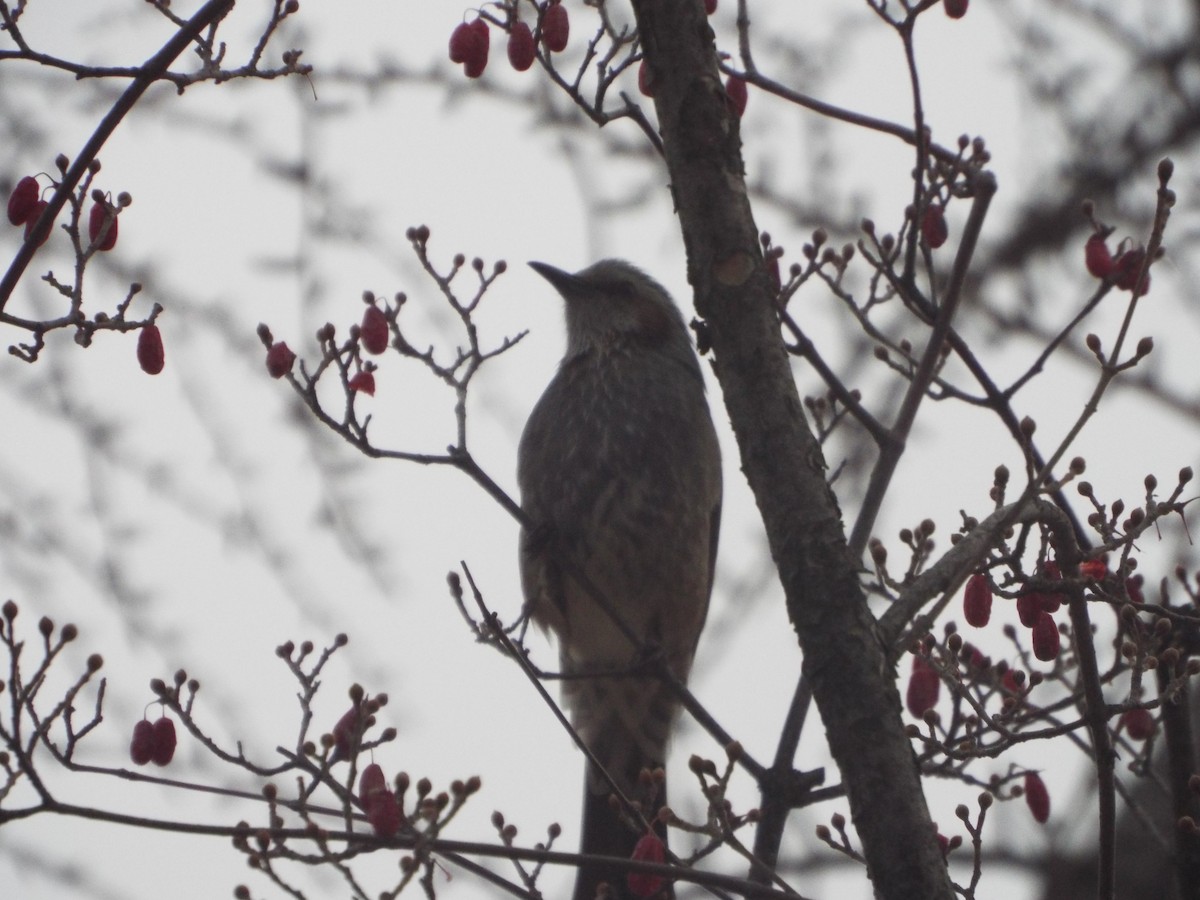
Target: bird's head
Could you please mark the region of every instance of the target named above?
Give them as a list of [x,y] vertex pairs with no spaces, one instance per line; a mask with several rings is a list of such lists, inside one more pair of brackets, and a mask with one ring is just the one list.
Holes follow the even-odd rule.
[[685,353],[694,360],[688,335],[682,315],[662,285],[628,262],[607,258],[573,274],[540,262],[530,262],[530,266],[553,285],[565,301],[568,338],[567,358],[594,351],[623,346],[641,346]]

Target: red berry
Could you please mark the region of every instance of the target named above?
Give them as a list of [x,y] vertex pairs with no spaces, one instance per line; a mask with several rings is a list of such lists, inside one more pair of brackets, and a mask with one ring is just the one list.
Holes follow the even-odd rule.
[[378,355],[386,351],[389,341],[389,329],[386,316],[379,308],[373,305],[368,305],[364,313],[360,328],[360,336],[363,347],[371,354]]
[[561,52],[567,46],[569,34],[569,23],[567,9],[557,0],[550,0],[550,4],[543,14],[542,25],[542,37],[547,49],[553,52]]
[[140,366],[145,373],[152,375],[158,375],[164,368],[164,349],[160,329],[152,323],[142,328],[139,334],[137,346],[137,358]]
[[913,716],[920,718],[937,704],[940,688],[940,680],[937,674],[922,657],[914,655],[911,675],[906,694],[906,706]]
[[[43,213],[48,207],[48,201],[42,200],[37,200],[25,221],[24,238],[27,242],[30,240],[34,227]],[[48,238],[52,229],[48,228],[36,245],[40,246],[44,244]]]
[[1026,802],[1035,819],[1040,823],[1044,823],[1048,820],[1050,812],[1050,799],[1045,784],[1037,773],[1027,771],[1024,781],[1024,787]]
[[1131,602],[1135,604],[1140,605],[1145,602],[1142,590],[1143,578],[1141,575],[1135,575],[1126,580],[1125,584],[1126,592]]
[[962,648],[966,651],[968,666],[973,670],[979,671],[984,669],[990,665],[990,659],[984,655],[980,649],[968,643]]
[[945,243],[948,237],[948,227],[945,219],[943,207],[939,204],[931,204],[925,208],[922,220],[922,235],[927,245],[932,249],[938,249]]
[[398,832],[401,821],[400,812],[395,793],[385,788],[384,790],[374,793],[365,807],[365,812],[368,820],[377,835],[388,837],[394,836]]
[[38,202],[40,190],[37,180],[31,176],[25,176],[18,181],[11,194],[8,203],[8,217],[10,222],[13,226],[24,224],[29,218]]
[[1107,563],[1101,559],[1085,560],[1079,564],[1079,571],[1081,576],[1094,580],[1102,580],[1108,573]]
[[109,219],[109,206],[105,203],[94,203],[89,215],[88,232],[91,243],[96,245],[96,251],[107,251],[112,249],[116,242],[118,233],[118,219],[114,210],[106,231],[105,226]]
[[1061,606],[1065,595],[1057,593],[1044,593],[1039,595],[1042,610],[1050,614],[1057,612]]
[[269,374],[273,378],[278,379],[291,372],[296,358],[295,354],[284,341],[272,344],[267,353],[266,363]]
[[486,21],[482,18],[477,18],[468,25],[472,37],[467,46],[467,52],[464,61],[465,74],[470,78],[477,78],[481,76],[486,68],[490,46],[490,33]]
[[[631,856],[632,860],[661,863],[665,860],[665,848],[661,839],[653,831],[648,831],[637,842]],[[630,890],[637,897],[651,897],[661,890],[664,881],[663,876],[645,873],[631,872],[627,876],[627,883]]]
[[718,0],[704,0],[706,14],[710,16],[714,14],[718,5]]
[[1129,710],[1122,714],[1120,721],[1130,738],[1140,741],[1144,741],[1153,735],[1156,730],[1156,724],[1153,715],[1146,709],[1138,708]]
[[470,47],[474,39],[470,24],[463,22],[458,25],[451,34],[449,45],[449,57],[452,62],[460,64],[466,62],[470,53]]
[[727,80],[725,86],[726,93],[733,108],[739,118],[743,116],[748,100],[748,94],[746,82],[738,76],[730,76]]
[[368,371],[360,371],[349,380],[348,385],[351,391],[360,392],[364,393],[370,396],[374,396],[375,392],[375,381],[373,373]]
[[974,627],[981,628],[989,623],[992,604],[992,593],[986,575],[977,572],[968,579],[964,592],[964,616],[967,622]]
[[[1038,593],[1042,610],[1052,614],[1058,610],[1066,599],[1066,595],[1058,592]],[[1041,570],[1042,576],[1050,580],[1061,580],[1061,575],[1057,563],[1053,561],[1046,561]]]
[[350,758],[361,737],[358,733],[359,726],[359,711],[357,707],[353,707],[339,719],[332,732],[334,740],[334,751],[330,758],[331,763]]
[[388,790],[387,782],[382,769],[378,764],[372,763],[362,770],[359,780],[359,798],[365,810],[378,794]]
[[773,286],[776,292],[779,292],[782,288],[780,265],[780,257],[774,253],[770,253],[766,261],[769,275]]
[[528,24],[518,21],[510,30],[507,48],[508,61],[516,71],[527,71],[532,65],[535,58],[535,46],[532,32]]
[[639,65],[637,77],[638,86],[640,93],[649,98],[654,97],[654,77],[647,64],[646,60],[643,58]]
[[1095,277],[1102,279],[1109,277],[1113,270],[1114,261],[1104,235],[1098,233],[1090,236],[1085,245],[1085,264],[1088,272]]
[[130,745],[130,755],[133,762],[139,766],[148,764],[154,755],[154,726],[149,720],[143,719],[135,724]]
[[1031,633],[1034,654],[1037,659],[1048,662],[1053,660],[1058,656],[1060,649],[1060,638],[1058,629],[1049,612],[1041,611],[1038,616]]
[[[1119,289],[1133,291],[1137,277],[1145,259],[1145,253],[1143,249],[1137,248],[1125,252],[1116,258],[1113,265],[1114,283]],[[1150,282],[1150,276],[1148,270],[1138,291],[1140,296],[1148,293]]]
[[1022,684],[1018,683],[1014,670],[1008,668],[1002,677],[1002,684],[1004,688],[1014,695],[1021,696],[1025,693]]
[[944,0],[944,9],[946,13],[950,18],[955,19],[961,18],[966,14],[968,6],[968,0]]
[[1031,629],[1036,623],[1039,614],[1043,612],[1043,606],[1042,599],[1044,595],[1035,591],[1031,591],[1019,595],[1016,602],[1018,614],[1022,625]]
[[174,723],[172,719],[164,715],[153,724],[153,762],[159,766],[167,766],[171,761],[175,751],[177,742]]

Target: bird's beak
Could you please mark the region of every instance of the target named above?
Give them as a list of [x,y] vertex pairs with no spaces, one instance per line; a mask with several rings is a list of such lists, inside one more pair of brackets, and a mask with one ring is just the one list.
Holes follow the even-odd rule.
[[582,286],[581,280],[575,275],[541,262],[531,261],[527,264],[536,272],[552,284],[564,298],[572,296],[576,296],[580,293]]

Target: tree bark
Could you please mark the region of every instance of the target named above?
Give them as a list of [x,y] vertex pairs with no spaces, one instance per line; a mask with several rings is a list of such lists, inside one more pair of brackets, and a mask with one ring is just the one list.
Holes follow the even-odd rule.
[[742,465],[755,496],[803,655],[803,664],[826,729],[830,748],[841,774],[876,896],[898,900],[952,898],[953,892],[928,811],[912,749],[904,732],[899,694],[858,579],[858,562],[850,557],[838,503],[828,485],[822,451],[807,422],[781,338],[771,282],[765,268],[745,184],[738,120],[723,89],[711,30],[699,0],[633,0],[641,39],[655,87],[655,101],[675,206],[680,219],[696,306],[709,325],[717,375],[738,444]]

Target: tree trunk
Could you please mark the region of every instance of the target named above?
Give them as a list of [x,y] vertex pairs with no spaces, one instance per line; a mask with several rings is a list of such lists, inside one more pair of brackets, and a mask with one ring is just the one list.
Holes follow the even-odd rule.
[[699,0],[633,0],[641,38],[655,86],[655,101],[674,201],[680,220],[697,309],[709,324],[719,383],[738,443],[742,465],[757,501],[803,655],[803,664],[826,729],[831,751],[840,769],[876,896],[898,900],[952,898],[953,892],[926,805],[914,756],[902,724],[899,694],[857,576],[858,563],[849,556],[840,510],[828,484],[822,451],[807,422],[780,335],[772,285],[765,268],[745,185],[738,120],[723,91],[711,30]]

